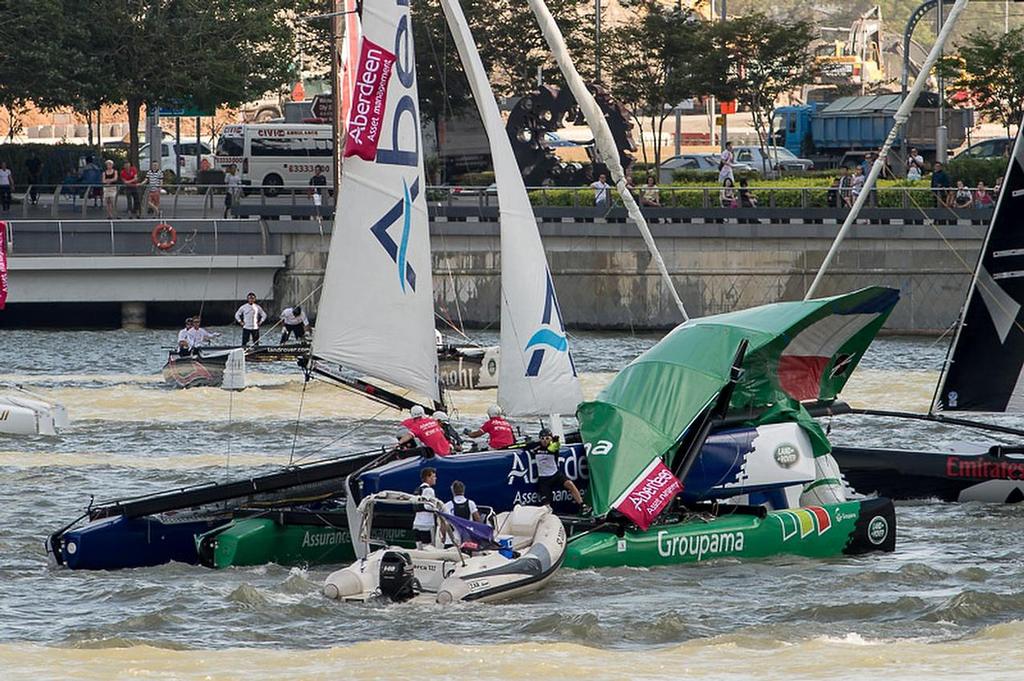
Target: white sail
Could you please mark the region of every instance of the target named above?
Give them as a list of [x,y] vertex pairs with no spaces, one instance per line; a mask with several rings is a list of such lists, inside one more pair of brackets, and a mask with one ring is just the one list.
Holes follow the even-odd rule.
[[361,40],[351,105],[345,131],[344,163],[331,244],[313,344],[313,357],[337,363],[437,400],[438,389],[430,251],[415,66],[408,0],[363,3]]
[[619,152],[607,122],[598,104],[580,76],[569,54],[560,30],[543,0],[529,0],[529,4],[537,20],[542,33],[594,136],[598,152],[605,160],[617,189],[631,219],[640,231],[665,286],[685,321],[689,318],[641,210],[627,187],[626,180],[619,158]]
[[582,395],[536,221],[525,186],[484,68],[458,0],[442,0],[441,4],[461,57],[489,141],[495,173],[499,206],[501,249],[501,359],[499,373],[498,402],[507,414],[517,416],[563,413],[574,413]]

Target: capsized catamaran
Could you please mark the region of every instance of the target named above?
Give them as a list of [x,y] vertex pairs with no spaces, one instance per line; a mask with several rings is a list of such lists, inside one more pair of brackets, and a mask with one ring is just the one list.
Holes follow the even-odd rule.
[[[882,498],[848,502],[826,435],[801,402],[834,400],[899,298],[896,290],[874,287],[844,295],[810,301],[779,303],[687,321],[621,371],[595,401],[581,404],[578,413],[590,474],[590,497],[595,516],[607,521],[571,539],[565,562],[566,567],[652,566],[730,557],[762,557],[781,553],[817,557],[895,549],[895,516],[892,501]],[[700,479],[705,441],[711,419],[727,412],[747,416],[746,430],[757,429],[735,475],[731,505],[693,503],[712,495],[687,496],[681,480]],[[796,482],[773,479],[779,470],[799,469],[812,461],[805,479]],[[784,439],[777,436],[779,427],[789,428]]]
[[933,497],[948,501],[1024,502],[1024,432],[1018,428],[945,416],[949,412],[974,412],[996,414],[1024,414],[1024,333],[1021,311],[1024,300],[1024,147],[1019,129],[995,209],[986,235],[929,414],[913,414],[860,410],[854,412],[919,419],[999,433],[1018,444],[967,447],[955,452],[912,451],[850,447],[837,448],[836,454],[851,485],[860,492],[876,492],[897,498]]
[[[42,396],[18,386],[12,386],[8,388],[0,388],[0,434],[19,435],[38,435],[57,436],[60,429],[66,428],[69,424],[68,412],[62,404],[48,400]],[[4,236],[0,232],[0,240]]]

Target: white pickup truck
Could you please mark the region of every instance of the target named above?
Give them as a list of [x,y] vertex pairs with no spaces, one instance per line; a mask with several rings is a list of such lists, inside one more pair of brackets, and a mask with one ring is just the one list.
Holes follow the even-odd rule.
[[[180,180],[194,180],[197,173],[196,150],[196,141],[177,143],[172,140],[165,140],[161,143],[161,170],[174,172]],[[144,172],[150,168],[150,147],[148,143],[140,147],[139,155],[140,159],[140,169]],[[212,149],[204,142],[200,142],[201,161],[205,160],[212,169],[214,160]]]

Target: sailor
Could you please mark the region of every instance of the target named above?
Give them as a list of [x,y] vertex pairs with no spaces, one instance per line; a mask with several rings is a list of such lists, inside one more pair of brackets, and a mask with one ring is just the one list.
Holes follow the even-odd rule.
[[451,445],[446,438],[440,424],[434,419],[426,416],[424,408],[419,405],[414,405],[410,410],[410,418],[403,421],[402,425],[407,429],[408,433],[399,439],[399,447],[403,446],[414,439],[430,449],[435,455],[446,456],[451,453]]
[[192,318],[192,325],[189,334],[190,348],[195,349],[209,344],[210,339],[222,336],[217,332],[210,332],[201,326],[201,318],[197,316]]
[[443,335],[439,330],[435,329],[435,342],[436,346],[439,350],[444,348],[445,344]]
[[451,484],[452,499],[445,503],[444,509],[446,513],[468,520],[472,520],[476,522],[481,522],[481,517],[477,505],[465,496],[465,486],[463,482],[456,480]]
[[[418,550],[433,544],[434,514],[423,506],[423,510],[417,510],[414,519],[413,526],[414,536]],[[433,487],[436,483],[436,469],[429,467],[421,469],[421,483],[416,491],[417,495],[426,499],[436,499],[436,495]]]
[[462,433],[472,438],[481,437],[485,432],[488,436],[488,445],[490,449],[502,449],[512,446],[515,442],[515,437],[512,427],[507,420],[503,418],[501,408],[495,404],[488,408],[488,420],[478,430],[470,431],[467,427]]
[[259,326],[267,319],[267,315],[261,306],[257,304],[255,292],[251,291],[247,295],[247,302],[238,308],[235,314],[235,320],[239,323],[243,330],[242,337],[242,346],[249,345],[250,338],[254,344],[258,344],[260,336]]
[[185,357],[191,355],[191,332],[193,319],[190,317],[185,320],[185,325],[183,329],[179,331],[177,338],[177,351],[180,356]]
[[439,410],[432,413],[432,418],[438,422],[446,438],[450,444],[452,452],[457,453],[462,451],[463,447],[463,441],[461,436],[451,424],[448,416],[446,412]]
[[294,334],[296,340],[301,342],[305,340],[305,335],[310,329],[309,321],[300,305],[296,305],[285,309],[281,312],[280,319],[284,328],[281,337],[280,344],[285,344],[289,338],[290,334]]
[[532,443],[526,447],[525,451],[532,455],[535,463],[538,477],[537,484],[541,499],[541,504],[552,505],[554,488],[560,487],[568,491],[577,505],[583,508],[583,500],[578,488],[558,469],[557,462],[560,445],[559,439],[553,436],[549,428],[541,428],[538,437],[538,442]]

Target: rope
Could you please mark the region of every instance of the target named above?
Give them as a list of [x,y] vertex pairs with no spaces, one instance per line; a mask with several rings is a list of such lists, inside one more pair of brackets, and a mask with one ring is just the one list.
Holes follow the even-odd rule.
[[289,460],[289,466],[293,464],[296,444],[301,420],[301,416],[304,403],[304,399],[309,382],[308,377],[303,383],[294,429]]

